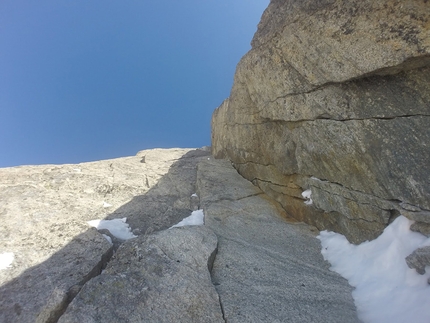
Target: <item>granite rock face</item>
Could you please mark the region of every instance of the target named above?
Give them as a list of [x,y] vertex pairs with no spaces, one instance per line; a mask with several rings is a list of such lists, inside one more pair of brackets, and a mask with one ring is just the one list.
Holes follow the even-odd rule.
[[274,203],[266,194],[239,175],[227,160],[203,160],[198,164],[197,187],[201,205],[205,213],[205,226],[213,230],[218,237],[218,250],[212,270],[212,280],[218,292],[223,310],[225,322],[233,323],[256,322],[274,322],[316,323],[330,322],[347,323],[359,322],[351,294],[352,288],[341,276],[329,270],[329,264],[322,259],[319,242],[315,237],[318,232],[316,228],[287,217],[278,203]]
[[85,322],[285,322],[358,322],[356,310],[351,295],[352,289],[342,277],[329,270],[329,266],[322,258],[315,228],[285,217],[284,213],[277,203],[273,203],[262,191],[240,176],[227,160],[201,159],[197,165],[196,191],[205,214],[205,225],[201,227],[176,228],[138,237],[123,243],[102,274],[89,281],[73,301],[58,322],[64,323]]
[[204,227],[184,227],[165,230],[148,236],[142,235],[123,244],[102,274],[93,279],[85,285],[60,319],[59,323],[106,322],[219,322],[223,321],[218,295],[211,281],[210,272],[216,252],[217,244],[217,237],[211,230]]
[[[230,97],[214,112],[212,120],[212,152],[216,158],[229,158],[240,173],[281,204],[290,215],[323,229],[333,230],[345,234],[350,241],[356,243],[377,237],[399,213],[417,221],[416,230],[425,229],[430,220],[430,130],[428,126],[430,119],[430,7],[427,1],[366,0],[362,1],[316,0],[272,0],[265,12],[252,42],[252,48],[238,64]],[[305,204],[301,192],[311,189],[312,203]]]
[[[1,219],[5,226],[0,248],[0,255],[13,252],[15,257],[9,267],[0,266],[0,321],[5,323],[62,322],[196,322],[358,322],[349,284],[345,279],[331,271],[321,255],[316,228],[287,217],[280,205],[269,198],[258,188],[238,174],[229,161],[215,159],[205,150],[172,149],[141,151],[137,156],[77,165],[27,166],[0,170],[3,208]],[[125,218],[137,236],[126,241],[116,241],[119,245],[117,249],[101,234],[112,233],[88,227],[87,221],[97,218]],[[197,209],[204,209],[205,226],[169,228]],[[37,214],[44,214],[43,220],[37,221]]]
[[126,218],[136,236],[168,228],[190,214],[195,204],[189,197],[195,192],[197,162],[210,153],[203,150],[179,149],[153,149],[139,152],[136,156],[72,165],[56,165],[24,166],[0,169],[0,255],[13,253],[14,257],[12,264],[0,272],[0,322],[56,322],[71,301],[87,281],[100,274],[112,255],[114,247],[94,228],[90,228],[87,221],[98,219]]

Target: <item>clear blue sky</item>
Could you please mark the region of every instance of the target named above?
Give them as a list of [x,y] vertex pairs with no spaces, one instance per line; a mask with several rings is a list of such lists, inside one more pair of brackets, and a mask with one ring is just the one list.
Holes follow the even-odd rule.
[[250,42],[263,12],[269,0],[99,0],[0,0],[0,167],[50,163],[74,163],[132,155],[143,149],[159,147],[199,147],[210,144],[210,120],[212,112],[229,95],[236,65],[240,59],[250,48]]

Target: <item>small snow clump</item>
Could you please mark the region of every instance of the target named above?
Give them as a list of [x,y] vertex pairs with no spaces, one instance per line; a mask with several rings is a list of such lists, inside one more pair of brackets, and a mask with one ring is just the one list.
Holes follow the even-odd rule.
[[121,240],[126,240],[137,237],[131,232],[131,229],[128,223],[126,223],[127,217],[121,219],[103,220],[96,220],[88,221],[88,224],[92,227],[94,227],[99,230],[103,229],[107,229],[112,235]]
[[10,267],[14,259],[14,253],[12,252],[8,252],[0,254],[0,270],[2,270],[6,269]]
[[181,221],[175,225],[170,228],[185,226],[202,225],[204,224],[204,214],[202,209],[191,212],[191,215],[185,218]]
[[312,205],[313,202],[311,198],[311,193],[312,195],[311,189],[309,189],[304,191],[303,191],[301,195],[306,199],[307,199],[304,203],[307,205]]

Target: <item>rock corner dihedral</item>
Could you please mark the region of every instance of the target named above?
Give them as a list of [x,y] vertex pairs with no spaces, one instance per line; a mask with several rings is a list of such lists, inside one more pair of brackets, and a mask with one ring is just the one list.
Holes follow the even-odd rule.
[[[265,12],[252,42],[252,48],[238,64],[230,97],[214,112],[212,120],[212,147],[215,158],[229,158],[239,172],[280,203],[290,215],[318,227],[342,233],[352,242],[356,243],[375,238],[400,214],[416,221],[415,229],[422,232],[430,222],[430,74],[430,5],[425,1],[364,0],[356,1],[273,0]],[[312,203],[305,204],[306,199],[300,194],[308,189],[311,193]]]

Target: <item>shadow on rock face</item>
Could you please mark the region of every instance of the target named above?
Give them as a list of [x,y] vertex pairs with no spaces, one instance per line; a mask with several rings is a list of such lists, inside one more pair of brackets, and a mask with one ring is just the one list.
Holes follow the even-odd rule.
[[[15,261],[9,269],[0,270],[0,322],[57,322],[69,304],[87,281],[99,274],[113,255],[113,246],[94,228],[85,229],[87,220],[94,219],[98,214],[86,215],[85,221],[82,217],[83,209],[70,207],[51,222],[45,220],[33,229],[26,223],[29,214],[7,202],[6,194],[2,194],[6,201],[0,210],[1,219],[14,218],[16,229],[12,226],[3,228],[7,232],[0,241],[0,253],[4,251],[14,251]],[[92,190],[86,195],[99,199],[101,193],[103,197],[112,196],[125,187],[128,180],[120,168],[127,168],[127,163],[138,163],[142,166],[163,164],[163,167],[153,166],[150,174],[136,172],[131,180],[143,182],[148,189],[143,194],[135,195],[129,201],[107,215],[106,219],[127,217],[134,234],[143,236],[147,234],[168,228],[188,216],[196,206],[189,202],[196,186],[196,168],[198,161],[209,156],[209,152],[202,150],[183,150],[182,156],[179,150],[169,157],[168,150],[142,151],[135,157],[125,158],[126,163],[121,165],[123,159],[113,160],[108,166],[121,170],[115,174],[123,186],[97,185],[98,190]],[[2,192],[9,192],[17,201],[35,198],[34,206],[39,203],[40,195],[50,191],[49,185],[54,186],[61,182],[61,187],[55,189],[62,191],[71,188],[69,195],[75,195],[75,199],[79,200],[79,192],[85,191],[85,187],[73,187],[77,183],[63,174],[61,168],[88,167],[110,161],[99,162],[76,165],[42,166],[32,166],[18,167],[4,170],[8,175]],[[33,186],[44,186],[42,192],[32,188],[19,191],[20,186],[13,182],[19,172],[27,170],[34,181]],[[77,235],[68,236],[73,230],[58,231],[58,222],[64,227],[81,228]],[[60,197],[56,200],[51,198],[48,204],[67,204]],[[42,177],[52,170],[58,173],[48,181]],[[43,231],[32,241],[34,231],[39,230],[44,224]],[[162,173],[166,163],[170,163],[169,171]],[[92,210],[92,201],[88,200],[88,213]],[[81,173],[80,168],[74,168],[75,173]],[[38,245],[43,240],[44,246]],[[43,256],[38,255],[42,249]],[[97,176],[94,181],[101,180]],[[133,194],[138,189],[132,189]],[[101,190],[102,186],[107,189]]]
[[177,223],[190,214],[195,208],[194,202],[192,196],[196,191],[196,170],[198,162],[203,158],[210,156],[209,152],[202,150],[194,150],[187,153],[174,163],[170,168],[168,173],[163,176],[153,188],[149,190],[146,194],[133,197],[131,201],[116,210],[106,218],[109,219],[127,217],[127,221],[136,235],[146,234],[168,228]]

